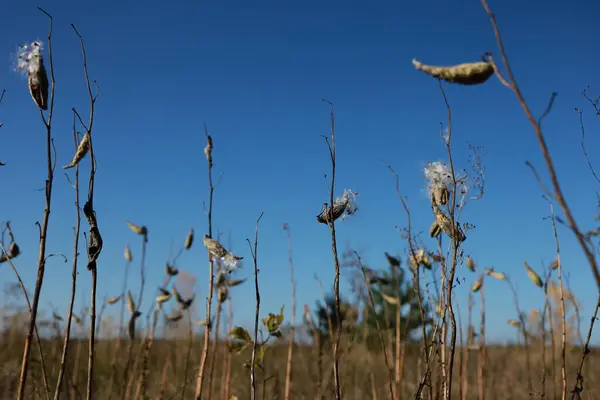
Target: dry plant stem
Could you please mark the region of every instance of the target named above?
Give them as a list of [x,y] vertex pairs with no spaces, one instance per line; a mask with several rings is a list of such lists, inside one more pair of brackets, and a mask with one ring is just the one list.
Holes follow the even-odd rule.
[[334,107],[332,102],[325,99],[322,99],[330,105],[330,110],[331,144],[327,138],[326,139],[330,155],[332,167],[332,172],[330,190],[329,215],[327,221],[331,231],[332,252],[334,257],[335,271],[334,286],[335,308],[337,325],[333,345],[333,371],[335,398],[337,400],[341,400],[341,389],[339,373],[339,346],[341,335],[341,321],[340,298],[339,288],[340,282],[340,265],[338,256],[334,216],[334,202],[335,180],[336,164],[335,141],[335,130]]
[[[566,309],[564,299],[564,289],[562,277],[562,265],[560,248],[560,244],[557,231],[553,204],[548,200],[550,202],[551,214],[551,219],[555,241],[556,247],[558,267],[558,277],[560,294],[561,316],[561,325],[562,329],[561,336],[561,380],[562,384],[561,399],[566,400],[567,396],[567,387],[566,364]],[[553,356],[553,364],[554,362],[554,354]]]
[[[45,388],[48,388],[48,384],[47,375],[45,364],[45,359],[38,331],[37,324],[34,327],[34,332],[40,358],[42,369],[42,377],[44,384]],[[30,300],[23,282],[11,258],[8,258],[7,260],[16,277],[22,292],[27,304],[28,310],[31,314],[31,305]],[[0,242],[0,249],[4,255],[7,253],[1,241]],[[48,399],[50,398],[50,394],[49,389],[46,394]]]
[[[395,188],[397,196],[401,203],[405,211],[407,218],[407,239],[411,256],[416,259],[416,249],[412,240],[412,230],[410,209],[400,190],[399,177],[396,171],[389,165],[386,166],[395,177]],[[416,270],[412,270],[413,278],[413,284],[419,308],[420,316],[422,321],[426,321],[426,316],[420,288],[420,270],[418,267]],[[429,355],[429,346],[427,340],[427,333],[425,323],[420,326],[422,330],[423,352],[426,366],[430,364]],[[429,389],[429,398],[433,400],[433,388],[431,384],[431,378],[427,369],[425,373],[424,379],[417,393],[418,397],[426,384]]]
[[[53,400],[59,400],[62,387],[62,382],[65,371],[69,345],[73,310],[76,292],[77,272],[77,266],[79,251],[79,243],[81,220],[81,212],[79,204],[79,167],[78,163],[75,167],[75,178],[73,184],[72,182],[75,192],[75,200],[76,220],[74,240],[72,271],[72,279],[71,294],[66,324],[64,341],[59,372]],[[73,137],[75,150],[78,146],[77,132],[75,125],[75,115],[73,112]]]
[[[254,247],[251,246],[249,239],[248,241],[252,255],[254,267],[255,299],[256,298],[255,310],[254,335],[252,349],[250,372],[251,390],[251,400],[256,400],[255,364],[258,335],[258,329],[260,305],[260,297],[258,275],[259,270],[257,260],[259,223],[264,213],[261,213],[256,222],[255,236],[254,241]],[[263,387],[263,394],[264,392],[264,385]]]
[[[95,104],[98,94],[94,95],[92,91],[87,68],[87,57],[83,39],[73,24],[71,26],[78,37],[80,42],[84,75],[88,92],[90,105],[88,126],[84,126],[90,138],[90,147],[89,151],[90,165],[90,172],[87,202],[93,212],[94,187],[96,168],[96,160],[94,155],[92,130],[94,119],[94,114]],[[91,294],[89,342],[88,368],[87,383],[87,392],[86,396],[88,400],[92,399],[93,388],[94,368],[95,346],[96,305],[97,275],[97,267],[95,263],[91,271],[92,277]],[[75,115],[79,115],[74,110]]]
[[221,322],[221,318],[222,304],[218,299],[217,303],[217,307],[215,315],[215,326],[214,339],[212,344],[211,355],[211,359],[209,368],[208,385],[208,391],[207,400],[211,400],[213,391],[213,383],[214,373],[216,362],[217,351],[219,346],[219,329]]
[[192,314],[190,309],[188,308],[187,312],[188,316],[188,346],[186,355],[186,359],[184,371],[184,375],[185,379],[183,381],[181,393],[181,399],[184,399],[186,392],[188,381],[188,375],[191,358],[192,349],[194,337],[193,333],[192,320]]
[[[595,279],[598,287],[600,290],[600,271],[594,254],[587,244],[584,235],[580,230],[562,192],[562,189],[558,181],[556,172],[541,126],[541,120],[536,120],[531,111],[522,94],[513,74],[508,58],[506,54],[500,32],[494,15],[487,4],[487,0],[481,0],[482,4],[490,19],[496,40],[508,77],[508,84],[503,78],[505,86],[507,86],[514,92],[532,127],[535,133],[546,164],[554,191],[553,197],[559,204],[567,220],[569,226],[574,233],[586,257]],[[501,77],[496,67],[496,76]]]
[[531,364],[531,359],[529,341],[529,334],[527,328],[525,319],[521,311],[516,290],[514,284],[508,277],[506,281],[512,293],[516,311],[519,318],[521,331],[523,335],[525,350],[526,363],[527,371],[527,382],[529,395],[533,397],[533,386],[531,373],[532,369]]
[[580,393],[584,390],[583,383],[584,379],[583,374],[583,370],[586,358],[587,355],[591,353],[589,346],[593,330],[594,324],[597,319],[598,312],[600,308],[600,296],[599,296],[593,315],[591,318],[590,324],[586,340],[584,346],[582,355],[580,363],[577,370],[576,382],[572,391],[572,400],[581,399]]
[[[375,318],[377,332],[378,334],[381,347],[384,357],[385,366],[388,373],[388,387],[390,396],[390,400],[395,398],[394,391],[394,378],[389,364],[387,351],[382,331],[379,323],[379,319]],[[375,303],[373,298],[372,291],[369,284],[367,276],[366,271],[363,265],[360,257],[357,252],[354,252],[363,275],[365,285],[367,289],[368,296],[371,308],[374,313],[376,313]],[[399,338],[396,339],[399,341]]]
[[[452,253],[450,275],[447,281],[449,283],[447,286],[447,309],[450,315],[450,320],[452,327],[450,342],[450,349],[449,356],[446,367],[447,372],[444,396],[444,400],[449,400],[452,395],[453,368],[455,355],[457,330],[456,323],[456,319],[453,306],[452,298],[456,269],[457,265],[458,249],[459,243],[457,239],[458,235],[454,235],[450,238],[452,246]],[[449,213],[451,223],[454,229],[456,225],[455,217],[457,184],[451,148],[452,130],[452,112],[440,79],[439,86],[447,109],[448,129],[448,137],[446,142],[446,146],[449,159],[449,164],[451,171],[452,181],[453,187]],[[445,343],[441,350],[445,351]],[[447,338],[444,335],[444,340]]]
[[[232,353],[225,347],[225,352],[226,362],[225,367],[226,369],[224,382],[223,387],[223,391],[222,400],[229,400],[231,376],[232,357]],[[233,329],[233,311],[231,295],[228,300],[228,333]],[[227,343],[230,344],[231,342],[231,337],[228,336]]]
[[294,270],[291,235],[289,224],[284,224],[284,229],[286,230],[288,246],[288,260],[290,269],[291,295],[291,326],[289,334],[289,338],[286,368],[285,387],[284,400],[291,400],[292,376],[292,363],[295,333],[295,323],[296,301],[296,285],[294,275]]
[[[199,400],[201,399],[203,387],[205,370],[207,361],[210,341],[211,319],[211,311],[214,286],[214,262],[208,253],[209,263],[209,284],[206,311],[206,320],[204,342],[196,385],[195,398]],[[207,214],[208,214],[208,235],[212,238],[212,212],[214,188],[212,178],[212,163],[209,159],[208,163],[209,202]],[[204,127],[207,140],[209,136],[206,124]]]
[[481,316],[479,341],[478,358],[478,368],[477,375],[479,396],[479,400],[485,400],[485,368],[487,353],[486,343],[485,339],[486,331],[485,293],[485,285],[482,285],[482,288],[480,290],[480,310]]
[[[17,400],[23,400],[25,396],[26,383],[28,371],[31,345],[34,330],[36,329],[36,321],[38,310],[40,295],[44,277],[46,260],[46,245],[51,207],[52,192],[56,157],[53,159],[52,154],[53,150],[52,127],[52,122],[54,103],[55,83],[52,48],[52,16],[42,9],[38,7],[49,19],[48,46],[49,64],[51,79],[51,86],[48,119],[44,117],[43,111],[39,109],[40,115],[46,129],[46,150],[47,176],[45,184],[45,208],[40,230],[39,249],[37,268],[37,275],[33,299],[29,324],[26,338],[24,348],[18,387]],[[48,386],[45,380],[46,396],[50,397]]]

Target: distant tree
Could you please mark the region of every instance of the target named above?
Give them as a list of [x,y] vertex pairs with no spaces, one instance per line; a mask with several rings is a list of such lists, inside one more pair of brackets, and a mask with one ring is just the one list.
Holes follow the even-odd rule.
[[400,316],[401,340],[411,340],[420,335],[423,325],[428,327],[431,322],[429,315],[430,306],[426,300],[427,296],[422,295],[421,300],[426,318],[424,322],[419,307],[417,294],[414,286],[411,272],[403,269],[401,259],[385,253],[388,264],[387,269],[381,270],[367,269],[371,291],[375,305],[375,313],[371,308],[369,303],[364,304],[368,307],[366,314],[366,323],[369,328],[369,342],[375,339],[377,325],[375,321],[379,321],[380,328],[395,338],[396,332],[397,308],[400,304]]
[[[423,325],[430,326],[429,313],[430,307],[424,295],[421,296],[426,317],[426,321],[422,320],[417,298],[410,272],[403,269],[399,258],[386,254],[388,265],[387,269],[377,270],[366,267],[368,281],[375,305],[375,313],[372,309],[364,285],[361,271],[360,278],[355,281],[362,281],[362,290],[357,290],[358,285],[354,282],[354,292],[359,300],[355,305],[345,299],[340,299],[342,332],[350,336],[351,340],[358,341],[367,340],[369,345],[378,343],[376,321],[379,321],[380,326],[387,338],[391,334],[395,339],[396,329],[397,304],[400,303],[401,340],[411,340],[420,334]],[[327,339],[329,334],[329,319],[334,332],[339,324],[335,311],[335,302],[332,294],[327,294],[324,304],[318,300],[314,313],[316,320],[312,322],[323,338]],[[356,308],[360,303],[360,310]]]

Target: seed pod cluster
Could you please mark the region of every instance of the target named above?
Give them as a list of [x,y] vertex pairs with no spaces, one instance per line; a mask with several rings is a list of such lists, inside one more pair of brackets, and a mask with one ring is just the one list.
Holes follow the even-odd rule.
[[325,203],[316,218],[319,223],[327,224],[329,223],[330,215],[333,211],[333,221],[334,221],[341,217],[354,214],[358,209],[355,198],[359,194],[346,189],[343,194],[334,201],[333,208],[329,206]]

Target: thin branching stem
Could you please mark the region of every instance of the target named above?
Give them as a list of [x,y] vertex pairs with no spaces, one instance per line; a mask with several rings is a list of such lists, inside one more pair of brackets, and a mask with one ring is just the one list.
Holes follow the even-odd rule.
[[260,307],[260,296],[258,275],[259,271],[258,266],[258,241],[259,223],[264,213],[263,211],[259,216],[256,222],[255,236],[254,241],[254,246],[248,241],[253,260],[254,268],[255,298],[255,308],[254,331],[250,370],[251,394],[251,400],[256,400],[256,385],[255,374],[256,352],[258,340],[258,330]]
[[[26,383],[30,358],[30,352],[33,333],[36,328],[36,321],[38,310],[41,291],[44,277],[46,262],[46,251],[47,235],[49,223],[54,175],[56,163],[56,157],[53,158],[52,122],[54,105],[55,81],[53,61],[52,44],[52,38],[53,20],[51,15],[40,7],[37,8],[49,18],[48,44],[49,64],[51,79],[50,85],[51,85],[48,115],[48,120],[45,119],[43,109],[39,109],[40,115],[46,129],[46,153],[47,175],[45,186],[45,209],[41,225],[38,223],[40,227],[39,250],[37,268],[37,274],[29,324],[23,352],[17,397],[17,400],[25,399]],[[46,395],[49,399],[50,395],[46,379],[44,379]],[[46,377],[46,371],[42,372]]]

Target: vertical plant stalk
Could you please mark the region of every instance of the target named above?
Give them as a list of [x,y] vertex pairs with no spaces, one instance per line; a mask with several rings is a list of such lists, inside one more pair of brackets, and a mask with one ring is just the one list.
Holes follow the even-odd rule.
[[[389,391],[390,399],[394,399],[394,378],[390,367],[384,337],[380,326],[379,319],[376,315],[375,321],[376,325],[376,329],[378,334],[382,352],[384,356],[384,360],[386,368],[388,375],[388,387]],[[375,302],[373,298],[372,291],[369,284],[366,271],[360,257],[355,250],[355,255],[357,259],[359,266],[363,275],[364,283],[366,287],[371,308],[374,314],[376,314]]]
[[486,313],[485,290],[485,284],[482,284],[480,291],[480,313],[481,315],[478,352],[478,382],[479,400],[485,400],[486,389],[485,376],[485,368],[487,356],[486,338]]
[[293,351],[295,340],[295,324],[296,302],[296,284],[294,274],[294,270],[291,234],[289,225],[286,223],[283,227],[287,234],[288,250],[288,260],[290,269],[291,297],[291,326],[289,334],[289,338],[286,368],[285,387],[284,400],[291,400],[292,378],[292,367]]
[[[79,243],[81,220],[81,214],[79,202],[79,165],[75,165],[75,177],[72,185],[75,192],[75,198],[76,220],[74,240],[72,271],[72,279],[71,294],[68,313],[66,323],[65,334],[62,353],[60,366],[54,396],[54,400],[59,400],[66,366],[66,362],[68,354],[71,328],[73,311],[76,292],[77,272],[77,267],[79,251]],[[73,137],[75,151],[78,146],[78,140],[76,126],[75,114],[73,111]]]
[[[96,168],[96,160],[94,155],[92,130],[94,121],[94,117],[95,103],[99,93],[93,94],[90,82],[87,65],[87,57],[84,42],[82,37],[73,24],[70,25],[79,39],[81,48],[83,68],[90,104],[88,125],[84,124],[79,115],[73,107],[73,111],[85,128],[89,138],[90,177],[89,178],[88,197],[87,202],[84,207],[84,212],[90,226],[90,247],[92,244],[92,230],[98,226],[93,226],[96,222],[95,211],[93,206],[94,194],[94,188]],[[88,254],[89,262],[88,267],[91,271],[92,276],[91,289],[90,321],[89,336],[88,367],[86,399],[90,400],[92,397],[93,389],[95,346],[96,324],[97,270],[96,260],[102,248],[101,238],[98,232],[98,237],[100,241],[98,250],[96,255]]]
[[[258,337],[259,314],[260,310],[260,296],[258,274],[259,271],[258,266],[258,241],[259,223],[264,213],[262,211],[256,222],[254,244],[253,248],[248,238],[247,240],[250,247],[251,254],[253,259],[254,269],[255,297],[256,301],[255,308],[254,335],[252,349],[250,372],[251,392],[251,400],[256,400],[256,390],[255,367],[256,353]],[[263,396],[265,389],[263,384]],[[266,373],[262,375],[266,376]]]
[[[204,342],[196,385],[195,397],[197,400],[201,400],[203,387],[205,370],[207,361],[210,342],[211,322],[211,311],[214,286],[214,262],[208,251],[209,265],[209,284],[206,311]],[[206,124],[204,126],[205,134],[207,141],[207,150],[210,146],[210,156],[207,155],[208,171],[209,197],[209,202],[207,214],[208,222],[208,235],[212,238],[212,217],[213,197],[214,189],[212,177],[212,169],[213,165],[212,160],[212,153],[213,145],[212,138],[209,136]]]
[[[421,381],[415,397],[420,396],[426,385],[429,390],[429,398],[433,400],[433,386],[431,382],[430,370],[428,369],[430,365],[430,347],[427,340],[426,324],[421,324],[421,330],[423,345],[423,352],[426,368],[423,379]],[[415,247],[412,238],[412,223],[410,209],[400,190],[399,177],[396,171],[390,165],[386,166],[395,177],[395,186],[396,194],[404,209],[407,217],[407,239],[409,246],[410,254],[413,259],[417,259]],[[421,292],[420,277],[420,268],[411,269],[413,277],[413,285],[415,292],[419,309],[421,320],[426,322],[427,318]]]
[[481,0],[482,5],[489,17],[504,66],[507,72],[508,77],[508,81],[502,77],[491,57],[489,57],[494,67],[496,75],[504,85],[513,91],[518,101],[533,129],[537,139],[548,170],[554,193],[552,196],[559,204],[567,220],[568,225],[575,235],[585,255],[598,287],[600,290],[600,270],[594,253],[587,244],[585,237],[579,228],[562,192],[562,189],[558,181],[556,172],[541,126],[541,120],[550,110],[552,102],[540,120],[536,120],[524,98],[514,76],[507,56],[504,48],[504,44],[501,35],[495,16],[489,7],[486,0]]
[[[42,368],[42,378],[44,383],[44,387],[49,390],[46,391],[46,396],[48,400],[50,399],[50,395],[45,364],[45,359],[39,334],[37,324],[34,327],[34,332],[39,354]],[[31,314],[31,303],[27,291],[18,271],[11,258],[9,257],[7,260],[16,277],[22,292],[27,304],[28,310]],[[2,252],[2,254],[8,254],[3,244],[0,240],[0,249]],[[9,234],[12,236],[12,233]]]
[[[40,229],[39,248],[39,252],[37,266],[37,274],[27,334],[25,341],[21,366],[17,396],[17,400],[23,400],[25,396],[26,383],[28,372],[30,357],[31,344],[36,324],[40,296],[44,277],[46,262],[46,246],[52,195],[55,166],[56,166],[56,157],[51,156],[53,152],[52,121],[54,104],[55,82],[52,48],[52,36],[53,20],[51,15],[40,7],[37,8],[49,18],[48,47],[49,61],[49,65],[51,80],[50,100],[49,104],[48,119],[45,118],[43,111],[39,108],[40,116],[46,128],[46,150],[47,176],[45,184],[45,207],[41,227],[38,221],[37,225]],[[46,393],[49,398],[48,388],[46,385]]]
[[215,326],[214,339],[212,344],[210,365],[209,369],[208,384],[208,391],[207,400],[211,400],[213,391],[213,382],[215,366],[217,365],[217,352],[219,345],[219,330],[221,322],[221,318],[222,304],[220,300],[221,299],[217,299],[217,306],[215,316]]
[[333,371],[335,400],[341,400],[341,388],[339,372],[339,345],[341,337],[341,321],[340,298],[340,265],[338,255],[334,216],[334,201],[335,183],[336,163],[335,140],[335,130],[334,107],[330,100],[322,99],[330,105],[330,116],[331,142],[325,137],[328,147],[330,155],[332,170],[330,190],[329,214],[327,220],[331,233],[332,251],[334,258],[335,271],[334,286],[335,310],[337,323],[333,345]]
[[[561,400],[566,400],[567,396],[567,386],[566,363],[566,310],[564,298],[564,289],[562,275],[563,274],[560,248],[560,244],[557,231],[553,204],[550,201],[551,215],[551,219],[555,241],[557,257],[556,259],[557,265],[560,296],[561,318],[561,381],[562,385],[561,396]],[[553,353],[553,365],[554,363],[554,351]]]
[[519,316],[520,325],[523,336],[524,341],[525,353],[527,372],[527,382],[528,392],[530,396],[533,396],[533,385],[531,373],[532,369],[531,363],[531,359],[529,341],[529,334],[527,328],[527,322],[524,317],[523,313],[521,311],[516,290],[514,284],[508,277],[506,281],[512,293],[516,310]]
[[[222,400],[229,400],[230,396],[231,369],[232,365],[232,353],[229,351],[227,346],[225,349],[226,364],[225,362],[225,377],[224,379]],[[228,333],[233,329],[233,313],[232,300],[230,295],[227,300],[228,304]],[[229,346],[231,343],[231,337],[228,334],[227,342]]]
[[[448,360],[446,366],[446,377],[444,395],[444,400],[450,400],[452,393],[452,386],[457,333],[456,318],[453,306],[453,296],[452,298],[456,269],[458,262],[458,249],[459,245],[458,236],[456,232],[450,239],[452,247],[452,251],[450,271],[450,275],[447,280],[447,309],[449,313],[452,328],[450,342],[450,350],[448,356]],[[453,189],[450,203],[449,204],[449,213],[450,221],[454,230],[456,230],[456,200],[457,184],[451,148],[452,132],[452,111],[440,79],[439,86],[447,109],[448,129],[447,128],[448,135],[446,145],[451,172]],[[443,312],[445,316],[446,307]],[[441,348],[444,350],[446,344]],[[444,341],[447,339],[444,335]]]

